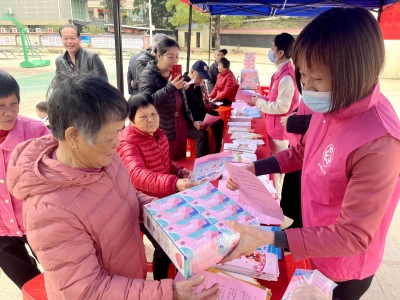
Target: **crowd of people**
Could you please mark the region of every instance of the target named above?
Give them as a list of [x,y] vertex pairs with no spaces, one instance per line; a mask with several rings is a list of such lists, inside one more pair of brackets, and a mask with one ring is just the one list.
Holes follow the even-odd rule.
[[[175,283],[167,277],[171,261],[142,223],[142,205],[200,184],[189,180],[192,172],[179,164],[179,160],[186,157],[187,138],[196,140],[196,157],[221,151],[224,124],[221,119],[209,126],[202,124],[206,114],[217,115],[218,104],[229,106],[234,101],[238,86],[235,76],[231,71],[226,49],[217,50],[211,67],[199,59],[188,72],[172,79],[172,70],[179,60],[180,46],[164,34],[155,35],[152,47],[132,56],[128,73],[129,101],[108,82],[107,72],[99,56],[80,47],[80,32],[75,26],[68,24],[61,27],[59,32],[66,50],[56,61],[56,76],[50,84],[46,102],[36,104],[39,122],[19,115],[20,91],[17,81],[9,74],[0,69],[0,191],[2,195],[0,206],[0,268],[19,288],[40,273],[36,260],[43,266],[48,299],[218,299],[218,283],[194,296],[193,289],[204,281],[204,276]],[[384,62],[384,45],[378,24],[368,11],[358,8],[335,8],[323,13],[306,26],[297,38],[285,33],[276,36],[268,56],[277,69],[272,77],[268,100],[253,96],[252,104],[267,114],[266,123],[272,156],[244,166],[255,175],[272,174],[284,214],[295,221],[286,231],[269,232],[253,227],[230,222],[230,226],[241,233],[240,243],[221,263],[250,254],[265,243],[288,249],[296,260],[311,258],[312,265],[338,284],[333,293],[334,300],[357,300],[367,291],[382,259],[386,235],[400,196],[400,165],[392,162],[400,160],[400,122],[388,100],[380,93],[378,77]],[[146,280],[147,266],[142,234],[147,236],[154,246],[153,269],[154,280]],[[317,291],[302,286],[291,299],[328,299]],[[230,177],[226,187],[235,191],[240,188]],[[26,245],[32,250],[33,257],[27,252]]]

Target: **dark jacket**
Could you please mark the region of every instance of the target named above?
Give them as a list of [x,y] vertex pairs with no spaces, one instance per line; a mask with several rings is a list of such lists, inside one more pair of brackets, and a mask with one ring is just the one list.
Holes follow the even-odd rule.
[[218,64],[215,60],[214,63],[210,65],[208,73],[211,79],[212,80],[207,80],[207,83],[208,93],[211,93],[213,90],[215,86],[219,72],[218,69]]
[[155,56],[150,53],[146,51],[146,52],[142,53],[144,54],[138,58],[136,62],[136,75],[137,81],[140,77],[141,73],[146,67],[149,61],[153,61],[155,60]]
[[[138,86],[136,73],[136,69],[137,59],[141,56],[142,56],[145,51],[143,50],[136,54],[131,57],[128,67],[127,77],[128,89],[129,94],[133,95],[137,93],[138,93]],[[132,79],[133,81],[132,86],[131,83]]]
[[[192,83],[186,91],[186,94],[189,108],[191,111],[193,116],[193,120],[196,121],[203,121],[206,114],[206,110],[204,106],[204,102],[203,101],[201,92],[200,87],[196,87]],[[183,74],[184,80],[184,81],[188,82],[191,80],[187,72]]]
[[[160,126],[164,131],[168,139],[173,141],[176,140],[175,118],[176,106],[175,92],[177,90],[174,85],[163,77],[156,64],[155,60],[151,60],[139,76],[139,92],[150,95],[153,99],[155,107],[160,117]],[[183,88],[179,91],[182,98],[186,113],[185,116],[189,126],[193,126],[193,119],[192,114],[188,106],[186,95]]]
[[[192,114],[194,122],[195,121],[203,121],[206,114],[207,110],[204,104],[201,89],[199,86],[195,87],[192,83],[186,91],[186,94],[189,108]],[[188,72],[183,73],[184,81],[188,82],[192,79],[188,76]],[[208,113],[212,115],[218,116],[218,114],[215,110],[211,109],[208,112]],[[215,109],[219,106],[214,106]]]
[[75,67],[71,67],[70,62],[69,64],[70,59],[68,51],[56,58],[56,74],[71,72],[88,73],[92,73],[102,77],[108,80],[107,73],[103,63],[100,58],[99,55],[87,50],[83,48],[79,48],[81,49],[76,53],[75,58],[76,59],[75,63]]

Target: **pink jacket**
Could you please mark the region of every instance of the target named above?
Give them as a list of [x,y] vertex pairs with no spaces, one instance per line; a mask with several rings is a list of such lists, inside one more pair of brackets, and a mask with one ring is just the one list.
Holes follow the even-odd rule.
[[[280,122],[281,117],[286,116],[290,114],[298,107],[299,93],[295,84],[295,90],[291,103],[289,110],[286,114],[280,114],[276,115],[266,114],[266,126],[268,134],[272,139],[283,140],[288,140],[287,132]],[[289,61],[279,70],[272,76],[270,85],[271,89],[268,95],[268,101],[273,102],[277,100],[278,94],[278,90],[279,84],[281,80],[284,76],[288,75],[292,78],[294,83],[295,79],[293,67],[290,61]]]
[[24,200],[23,211],[28,240],[44,269],[46,291],[49,299],[130,299],[134,300],[163,299],[168,300],[172,299],[172,280],[146,281],[146,257],[139,226],[139,215],[143,204],[150,202],[153,198],[136,191],[131,184],[129,175],[118,154],[114,154],[112,162],[99,173],[89,173],[69,167],[49,157],[50,153],[58,146],[58,141],[48,136],[20,144],[13,152],[10,160],[8,176],[8,188],[19,199]]
[[[289,139],[289,145],[292,146],[296,146],[300,140],[300,139],[302,135],[300,134],[290,133],[286,131],[286,133]],[[299,105],[298,110],[296,113],[296,115],[311,115],[312,113],[312,111],[306,106],[302,100],[300,100],[300,104]]]
[[41,122],[22,116],[18,116],[14,126],[9,132],[4,142],[0,144],[0,223],[0,236],[21,236],[25,235],[25,228],[22,219],[22,202],[18,200],[9,193],[6,184],[6,173],[11,153],[19,143],[23,142],[30,139],[37,138],[50,133],[46,126]]
[[328,114],[314,113],[307,133],[296,148],[291,148],[276,155],[283,173],[289,172],[303,167],[302,184],[302,196],[303,228],[286,230],[289,244],[294,260],[300,260],[309,257],[315,266],[325,275],[332,279],[339,281],[365,278],[375,274],[381,263],[388,229],[400,196],[400,167],[398,163],[400,148],[400,122],[388,100],[381,94],[377,83],[373,92],[349,107],[336,113]]

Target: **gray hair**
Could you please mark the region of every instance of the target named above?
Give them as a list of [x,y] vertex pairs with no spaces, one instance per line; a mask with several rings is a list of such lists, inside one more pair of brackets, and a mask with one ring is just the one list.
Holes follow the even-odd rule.
[[56,76],[53,80],[47,93],[49,123],[50,123],[53,136],[58,140],[62,141],[65,140],[65,132],[68,128],[73,127],[77,129],[87,141],[89,145],[94,145],[99,132],[104,126],[110,122],[121,121],[126,119],[129,111],[127,102],[122,94],[114,87],[101,77],[91,74],[62,73]]
[[62,37],[61,33],[63,29],[68,28],[72,28],[76,30],[78,38],[79,36],[80,38],[80,32],[79,30],[75,25],[71,24],[65,24],[61,26],[59,30],[59,34],[61,38]]

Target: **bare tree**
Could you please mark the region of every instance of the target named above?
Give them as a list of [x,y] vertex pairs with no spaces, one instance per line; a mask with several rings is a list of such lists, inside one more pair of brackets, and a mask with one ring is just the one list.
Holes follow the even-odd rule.
[[221,24],[220,20],[221,16],[219,15],[218,15],[214,17],[215,24],[214,22],[215,30],[215,49],[219,49],[220,47],[220,32]]

